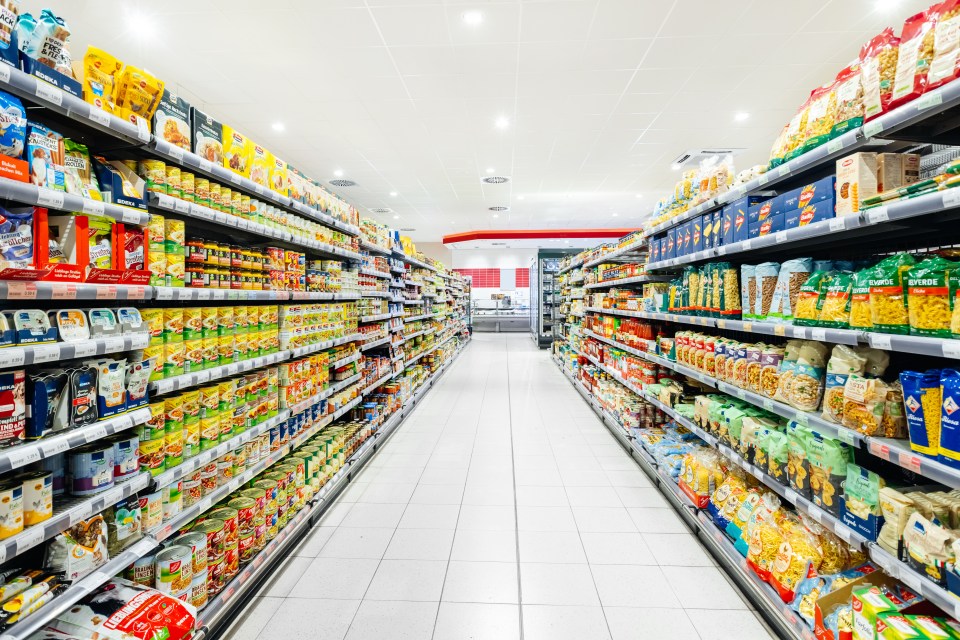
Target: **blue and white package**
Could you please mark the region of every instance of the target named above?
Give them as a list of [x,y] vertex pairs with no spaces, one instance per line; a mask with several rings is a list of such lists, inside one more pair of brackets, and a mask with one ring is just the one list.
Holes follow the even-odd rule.
[[0,154],[19,159],[23,154],[25,148],[27,120],[24,108],[19,99],[5,92],[0,91]]
[[34,259],[33,209],[30,209],[26,212],[12,212],[0,207],[0,270],[8,268],[32,268]]

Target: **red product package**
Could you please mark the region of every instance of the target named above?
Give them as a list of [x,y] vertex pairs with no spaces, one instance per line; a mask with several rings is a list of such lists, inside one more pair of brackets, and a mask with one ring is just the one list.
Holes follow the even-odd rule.
[[960,76],[960,0],[944,0],[939,7],[939,15],[934,32],[934,54],[928,73],[926,90],[940,86]]
[[144,230],[133,227],[124,227],[123,250],[123,268],[129,270],[145,270],[145,255]]
[[196,611],[192,606],[148,587],[120,579],[114,579],[69,609],[47,627],[64,633],[86,637],[93,636],[105,640],[126,640],[132,636],[144,640],[183,640],[192,634],[196,621]]
[[926,11],[914,15],[906,19],[901,34],[896,73],[889,108],[894,108],[915,99],[926,90],[927,76],[934,53],[935,27],[939,13],[939,5],[935,5]]
[[866,121],[883,113],[888,107],[896,73],[900,40],[894,34],[892,28],[887,28],[861,47],[860,60],[863,93],[864,115]]

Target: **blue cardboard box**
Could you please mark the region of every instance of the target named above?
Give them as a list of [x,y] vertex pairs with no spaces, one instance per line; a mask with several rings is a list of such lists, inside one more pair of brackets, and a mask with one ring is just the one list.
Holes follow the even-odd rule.
[[723,245],[727,245],[735,242],[734,211],[731,205],[727,205],[720,212],[721,217],[719,233],[719,242]]
[[829,199],[835,199],[835,176],[830,176],[797,189],[791,190],[776,197],[779,202],[775,207],[778,212],[788,212],[797,209],[801,209],[808,205]]
[[784,221],[785,215],[781,213],[770,216],[758,223],[759,227],[759,232],[758,234],[760,237],[784,230]]
[[722,210],[716,210],[711,214],[713,218],[713,247],[719,247],[722,243],[721,233],[722,215]]
[[649,245],[650,245],[650,262],[656,262],[660,260],[660,240],[657,238],[651,238]]
[[686,255],[686,250],[684,245],[687,228],[688,223],[683,223],[677,228],[676,249],[676,257],[681,257]]
[[702,217],[699,216],[691,221],[691,232],[692,240],[690,250],[691,253],[699,252],[703,250],[703,237],[704,233]]
[[693,221],[688,221],[684,226],[684,245],[683,243],[684,255],[689,255],[692,251],[693,241]]
[[769,199],[756,204],[749,209],[748,214],[748,224],[756,222],[762,222],[771,216],[781,212],[775,208],[775,199]]
[[658,239],[660,260],[665,260],[667,257],[667,240],[665,236]]
[[751,239],[759,237],[760,227],[761,223],[757,222],[746,226],[748,231],[744,240]]
[[738,242],[747,238],[749,225],[748,218],[749,211],[751,207],[760,203],[762,199],[760,196],[747,196],[731,203],[729,206],[733,212],[734,235],[733,242]]
[[677,230],[679,228],[671,228],[667,230],[666,239],[666,252],[663,256],[664,259],[672,259],[676,257],[676,246],[675,242]]
[[713,213],[709,213],[702,216],[703,242],[702,247],[705,249],[711,249],[714,245],[715,231],[713,222],[714,218]]
[[835,199],[830,199],[824,200],[790,211],[785,214],[785,228],[794,228],[808,225],[835,217]]

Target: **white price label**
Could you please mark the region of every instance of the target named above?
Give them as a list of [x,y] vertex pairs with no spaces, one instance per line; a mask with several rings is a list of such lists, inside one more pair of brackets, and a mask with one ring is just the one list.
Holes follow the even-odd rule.
[[30,282],[21,282],[11,281],[7,283],[7,297],[10,299],[37,299],[37,284]]
[[746,240],[745,240],[740,243],[740,249],[743,251],[749,251],[751,248],[752,244],[750,239]]
[[960,341],[950,340],[944,340],[942,344],[942,352],[944,357],[955,358],[960,358]]
[[837,439],[849,445],[856,445],[856,439],[853,431],[845,428],[836,428],[836,435]]
[[41,345],[33,348],[33,363],[38,364],[57,360],[60,356],[60,349],[59,345]]
[[230,300],[239,300],[240,298],[240,292],[235,290],[231,290],[227,291],[227,299]]
[[768,175],[765,173],[759,176],[758,181],[760,186],[766,185],[768,183],[769,179]]
[[111,337],[104,340],[105,348],[107,352],[115,352],[124,350],[125,346],[125,341],[123,337]]
[[39,206],[62,209],[64,205],[64,192],[57,191],[43,187],[37,189],[37,203]]
[[808,510],[808,514],[815,520],[819,523],[823,523],[823,512],[818,508],[814,506]]
[[886,206],[881,206],[867,212],[866,216],[869,223],[873,224],[877,224],[885,222],[889,220],[889,214]]
[[16,367],[23,366],[25,362],[25,351],[21,348],[14,347],[0,350],[0,368]]
[[852,531],[848,527],[844,526],[836,526],[834,531],[836,535],[849,544],[854,544],[854,536]]
[[838,138],[830,140],[827,144],[827,153],[831,154],[841,150],[843,147],[843,142]]
[[94,426],[84,433],[84,437],[87,443],[93,442],[106,437],[107,433],[105,427],[101,426]]
[[773,400],[769,399],[764,399],[763,402],[763,408],[769,411],[773,411],[774,405]]
[[199,218],[207,220],[215,220],[215,212],[205,207],[198,205],[193,204],[190,208],[190,215]]
[[[793,337],[801,339],[806,339],[807,335],[806,336],[807,328],[797,327],[792,329],[792,333]],[[783,325],[778,325],[777,328],[781,328],[786,329]]]
[[65,451],[70,448],[70,442],[65,438],[61,438],[41,445],[41,450],[44,458],[49,458]]
[[41,457],[40,451],[37,447],[29,445],[25,445],[11,449],[7,456],[10,462],[11,468],[14,469],[39,461]]
[[201,384],[210,381],[210,371],[205,371],[197,373],[196,378],[198,384]]
[[0,64],[0,80],[9,83],[11,77],[10,66],[6,64]]
[[891,349],[891,337],[888,335],[872,333],[868,334],[869,346],[879,349],[887,350]]
[[171,210],[175,207],[175,199],[168,195],[164,194],[156,194],[158,205],[156,205],[160,208]]
[[104,507],[114,505],[124,497],[124,487],[115,488],[104,494]]
[[157,300],[173,300],[173,289],[169,287],[157,287],[156,290],[156,296],[155,296]]
[[201,290],[196,291],[196,300],[209,300],[211,296],[211,292],[208,290]]
[[101,201],[87,199],[83,199],[82,212],[86,214],[97,215],[103,215],[105,211],[105,204]]
[[175,288],[175,296],[177,300],[189,300],[193,298],[193,290],[186,288]]
[[92,514],[92,507],[88,504],[86,505],[78,505],[78,507],[70,512],[69,522],[71,527],[75,525],[79,522],[86,519]]
[[834,218],[829,221],[829,229],[833,232],[840,231],[845,229],[846,217],[839,217],[838,218]]
[[826,341],[826,329],[811,329],[811,339],[818,341]]
[[239,174],[233,173],[230,174],[230,179],[233,184],[240,185],[242,181],[242,177]]
[[788,236],[786,231],[781,231],[774,234],[775,239],[775,243],[779,244],[788,241]]
[[942,93],[935,91],[923,95],[916,99],[915,103],[918,111],[921,111],[942,104]]
[[199,170],[209,173],[213,170],[213,166],[211,162],[204,159],[201,159],[199,163]]
[[87,117],[92,121],[109,128],[110,122],[110,114],[95,106],[91,106]]
[[249,222],[247,219],[243,218],[238,218],[237,222],[237,226],[242,229],[248,229],[249,227]]
[[37,97],[57,105],[57,106],[61,106],[63,101],[63,94],[62,90],[41,80],[37,80],[37,84],[35,94]]
[[137,225],[141,224],[143,213],[137,210],[124,207],[121,207],[121,221],[125,224]]
[[143,142],[148,142],[151,140],[151,136],[150,132],[149,125],[144,118],[136,117],[137,133],[137,137]]
[[257,195],[262,195],[264,194],[264,190],[262,186],[260,184],[256,184],[254,189]]
[[16,538],[16,551],[18,555],[31,548],[41,543],[45,538],[44,526],[36,525],[27,529]]
[[717,254],[721,256],[726,254],[727,247],[725,246],[719,246],[717,249]]
[[51,283],[51,298],[55,300],[71,300],[76,299],[77,288],[75,284],[61,283]]
[[214,212],[214,218],[217,223],[226,225],[230,226],[234,226],[231,221],[234,216],[228,216],[220,212]]
[[862,131],[865,138],[869,138],[873,137],[877,135],[883,131],[883,125],[881,121],[874,120],[863,125]]
[[960,188],[949,188],[943,192],[942,197],[943,206],[948,208],[960,205]]
[[98,285],[96,291],[96,299],[106,299],[113,300],[117,299],[117,285]]
[[900,572],[899,579],[907,586],[917,594],[922,595],[922,578],[913,572],[908,570],[904,570]]
[[794,490],[787,488],[784,492],[785,498],[790,502],[796,504],[798,501],[799,496]]
[[138,349],[145,348],[149,346],[150,338],[150,334],[139,333],[141,334],[134,334],[130,336],[131,344],[131,349]]
[[182,162],[184,157],[184,150],[177,146],[171,144],[166,150],[167,154],[171,157],[178,162]]
[[185,214],[189,213],[190,209],[190,203],[184,200],[180,199],[174,199],[174,208],[176,212]]
[[786,165],[782,165],[778,167],[778,175],[779,177],[783,177],[789,175],[791,171],[789,167]]
[[213,291],[212,292],[214,301],[215,300],[221,300],[225,299],[225,294],[226,292],[222,290],[215,290]]

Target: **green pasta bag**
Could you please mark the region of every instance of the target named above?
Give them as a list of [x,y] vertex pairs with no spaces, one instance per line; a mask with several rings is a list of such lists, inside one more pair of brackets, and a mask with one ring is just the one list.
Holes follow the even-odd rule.
[[853,273],[846,271],[834,272],[825,288],[822,302],[820,306],[817,324],[824,327],[835,328],[845,328],[849,327],[850,306],[853,278]]
[[960,265],[956,263],[939,256],[934,256],[924,260],[909,270],[906,275],[907,300],[909,300],[908,313],[911,334],[915,335],[951,338],[951,318],[949,282],[950,274],[955,272]]
[[801,287],[793,316],[793,324],[801,326],[816,326],[819,318],[819,313],[824,295],[830,279],[831,271],[814,271]]
[[809,480],[810,471],[807,455],[807,445],[811,432],[809,428],[792,421],[787,425],[787,474],[790,487],[803,497],[808,499],[812,498]]
[[908,300],[904,285],[904,276],[915,264],[914,258],[908,254],[902,253],[883,259],[874,269],[869,278],[871,317],[875,331],[899,334],[909,334]]
[[870,289],[869,282],[872,276],[873,266],[855,273],[852,280],[849,321],[849,329],[873,330],[873,325],[870,304]]

